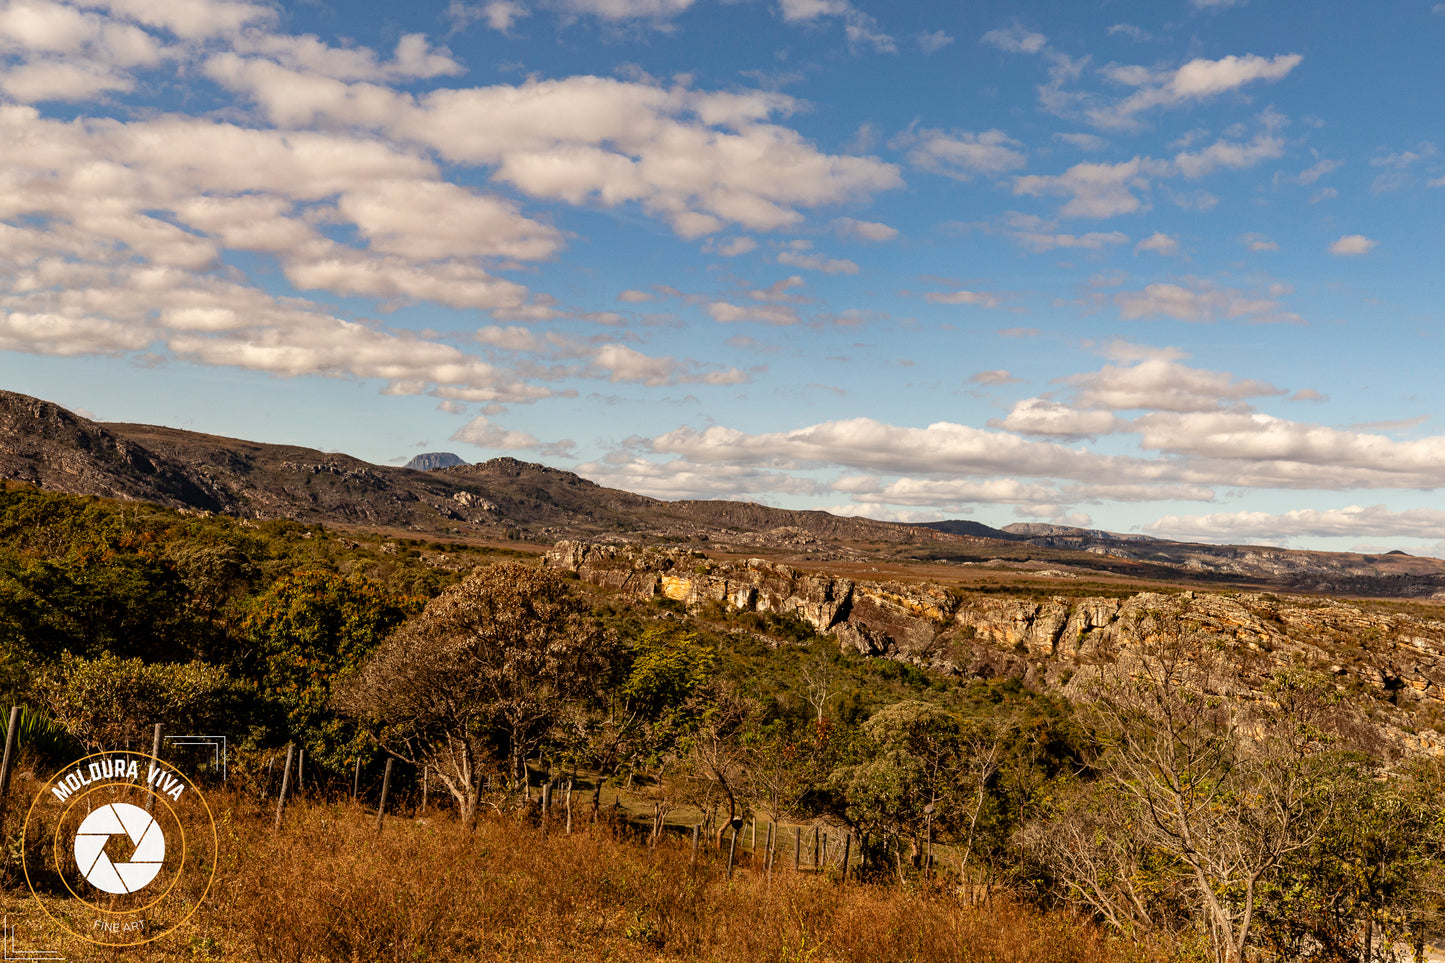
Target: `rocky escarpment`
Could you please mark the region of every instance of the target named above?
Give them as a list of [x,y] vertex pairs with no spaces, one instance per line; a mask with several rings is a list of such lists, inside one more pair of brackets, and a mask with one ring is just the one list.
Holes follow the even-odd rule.
[[1339,689],[1378,706],[1394,720],[1388,724],[1406,744],[1433,745],[1437,735],[1410,736],[1403,728],[1417,709],[1429,713],[1445,705],[1445,621],[1404,614],[1376,614],[1339,601],[1246,593],[1140,592],[1088,597],[972,593],[940,584],[871,581],[832,577],[761,560],[722,563],[695,551],[665,550],[563,541],[545,557],[548,565],[575,573],[581,580],[638,598],[666,597],[694,607],[716,602],[731,609],[792,614],[860,654],[892,658],[940,672],[985,677],[1020,677],[1038,686],[1077,695],[1104,666],[1135,661],[1163,633],[1223,647],[1234,670],[1232,685],[1240,696],[1258,698],[1275,669],[1301,666],[1333,677]]

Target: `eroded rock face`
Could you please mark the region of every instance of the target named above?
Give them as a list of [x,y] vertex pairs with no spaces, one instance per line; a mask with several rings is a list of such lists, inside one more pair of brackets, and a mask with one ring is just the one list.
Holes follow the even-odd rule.
[[[1263,699],[1265,682],[1277,668],[1300,667],[1333,676],[1345,697],[1403,710],[1445,701],[1445,622],[1401,614],[1376,614],[1339,601],[1254,594],[1140,592],[1121,598],[1013,597],[967,593],[935,584],[861,581],[811,574],[768,561],[716,562],[699,553],[563,541],[547,555],[546,564],[573,572],[585,581],[643,599],[663,595],[693,607],[713,602],[744,611],[791,613],[859,654],[893,658],[936,671],[988,678],[1013,677],[1079,697],[1107,666],[1128,670],[1144,665],[1152,644],[1166,634],[1190,639],[1192,644],[1219,646],[1231,670],[1220,692],[1241,698]],[[1406,712],[1393,722],[1381,720],[1399,746],[1445,750],[1445,738],[1433,730],[1407,731]]]

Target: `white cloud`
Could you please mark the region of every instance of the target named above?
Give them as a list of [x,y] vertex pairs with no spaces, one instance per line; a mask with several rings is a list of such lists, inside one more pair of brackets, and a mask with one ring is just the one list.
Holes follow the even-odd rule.
[[1110,26],[1106,31],[1109,36],[1122,35],[1135,42],[1145,42],[1153,39],[1152,35],[1147,31],[1136,25],[1127,23],[1117,23]]
[[859,273],[859,266],[851,260],[830,258],[814,253],[808,253],[808,242],[795,242],[790,248],[781,252],[777,256],[778,263],[788,266],[821,272],[832,275],[851,275]]
[[1378,242],[1359,234],[1342,236],[1329,246],[1329,253],[1339,256],[1359,256],[1367,254],[1377,246]]
[[490,29],[504,33],[509,33],[518,20],[526,18],[530,13],[526,6],[513,0],[493,0],[476,8],[470,8],[456,0],[452,0],[448,13],[455,30],[476,19],[484,19]]
[[856,237],[867,241],[882,242],[895,239],[899,233],[897,229],[883,223],[858,220],[853,218],[845,217],[835,219],[832,223],[835,229],[842,235]]
[[933,54],[954,43],[954,38],[942,30],[935,31],[924,31],[916,35],[915,39],[920,49],[926,54]]
[[515,204],[442,181],[392,180],[368,183],[363,190],[349,191],[339,198],[336,210],[359,229],[373,250],[417,260],[442,260],[459,257],[501,257],[522,260],[546,260],[563,246],[560,231],[520,215]]
[[1113,295],[1123,320],[1135,320],[1160,316],[1188,322],[1207,322],[1221,320],[1241,320],[1258,323],[1301,323],[1302,319],[1295,313],[1284,311],[1278,297],[1289,292],[1289,288],[1273,285],[1264,292],[1252,294],[1191,279],[1184,284],[1162,283],[1150,284],[1140,291],[1123,291]]
[[634,304],[650,302],[655,299],[655,295],[651,293],[632,289],[622,291],[616,299],[625,303]]
[[1135,156],[1131,161],[1116,163],[1082,163],[1075,165],[1059,175],[1025,175],[1014,178],[1013,190],[1016,195],[1061,195],[1069,198],[1060,212],[1060,216],[1106,218],[1139,211],[1145,206],[1134,192],[1147,189],[1149,185],[1148,175],[1167,173],[1166,169],[1157,162]]
[[636,457],[610,458],[578,465],[576,472],[603,485],[662,499],[729,498],[753,497],[772,492],[800,495],[819,495],[826,490],[817,482],[785,473],[743,467],[712,464],[701,465],[682,459],[658,462]]
[[831,465],[904,475],[952,474],[1046,477],[1106,476],[1109,471],[1124,472],[1139,460],[1098,455],[1047,442],[1032,442],[1004,432],[987,431],[960,424],[940,422],[921,428],[894,426],[867,417],[814,424],[797,430],[752,435],[718,425],[701,431],[684,427],[652,439],[649,447],[658,452],[679,455],[696,462],[741,465],[764,465],[776,470]]
[[1006,369],[995,369],[975,373],[968,379],[970,383],[993,386],[1016,383],[1022,380],[1015,377]]
[[1034,54],[1043,51],[1047,45],[1047,37],[1016,24],[1008,28],[990,30],[982,36],[982,41],[1007,52]]
[[210,37],[235,34],[247,27],[273,24],[277,16],[276,10],[268,5],[226,0],[82,0],[82,5],[94,9],[104,10],[116,16],[126,18],[147,26],[165,30],[182,39],[198,40]]
[[998,174],[1024,166],[1025,158],[1018,142],[996,129],[979,132],[956,131],[948,132],[937,129],[918,129],[909,131],[893,141],[895,149],[908,149],[907,159],[914,167],[965,181],[975,176]]
[[1108,411],[1076,409],[1061,403],[1039,398],[1028,398],[1017,402],[1005,419],[989,421],[990,426],[1027,435],[1051,437],[1063,439],[1079,439],[1109,434],[1121,429],[1126,423]]
[[703,250],[708,253],[714,253],[723,257],[734,257],[751,252],[757,248],[757,242],[751,237],[736,237],[721,241],[710,238],[704,243]]
[[957,511],[978,504],[1000,504],[1034,506],[1051,506],[1065,500],[1060,490],[1053,486],[1003,478],[980,480],[902,478],[877,488],[875,478],[842,479],[833,487],[839,491],[853,494],[854,501],[862,505],[898,505],[935,506],[941,509]]
[[1240,243],[1244,244],[1250,252],[1255,253],[1279,251],[1278,243],[1263,235],[1255,233],[1248,233],[1240,237]]
[[663,20],[678,15],[692,6],[694,0],[557,0],[561,9],[573,14],[590,15],[606,21],[619,21],[643,19]]
[[504,429],[494,424],[485,416],[477,416],[451,435],[450,440],[472,444],[482,448],[497,450],[521,450],[539,448],[542,443],[534,436],[526,432]]
[[791,325],[800,322],[795,308],[784,305],[755,304],[740,306],[727,302],[714,302],[707,305],[706,311],[713,320],[724,323],[745,322],[756,322],[777,325]]
[[[1216,411],[1237,405],[1250,398],[1284,395],[1284,390],[1262,381],[1237,379],[1229,373],[1193,368],[1164,357],[1153,357],[1124,366],[1108,365],[1095,372],[1070,376],[1063,380],[1074,388],[1078,405],[1084,408],[1114,411],[1138,409],[1184,413]],[[1039,409],[1053,416],[1066,417],[1056,408]],[[1101,434],[1102,428],[1084,432],[1066,432],[1072,434]]]
[[1246,511],[1200,515],[1167,515],[1143,527],[1146,531],[1160,535],[1216,541],[1235,541],[1286,540],[1299,537],[1406,538],[1445,538],[1445,511],[1430,509],[1391,510],[1382,504],[1366,507],[1353,505],[1338,509],[1300,509],[1278,514]]
[[1015,213],[1008,216],[1003,229],[1008,236],[1037,253],[1058,249],[1078,249],[1092,251],[1099,251],[1111,246],[1127,243],[1130,237],[1120,232],[1090,232],[1080,235],[1075,235],[1058,232],[1055,225],[1040,218]]
[[1110,72],[1111,79],[1139,89],[1121,101],[1087,110],[1086,115],[1094,125],[1107,128],[1131,127],[1137,123],[1136,115],[1155,108],[1170,108],[1212,98],[1256,82],[1278,80],[1288,75],[1304,59],[1298,54],[1278,55],[1271,58],[1251,54],[1243,56],[1230,55],[1216,60],[1197,58],[1172,71],[1161,71],[1138,67],[1115,67]]
[[1000,302],[997,296],[989,293],[963,290],[948,292],[929,292],[924,294],[925,300],[931,303],[946,305],[965,305],[990,308],[999,307]]
[[588,76],[489,87],[440,90],[415,98],[364,83],[348,84],[302,75],[269,61],[216,57],[207,64],[212,79],[252,95],[277,123],[294,126],[325,122],[364,126],[431,149],[451,163],[491,167],[493,177],[534,198],[608,207],[634,203],[666,221],[684,238],[720,232],[729,222],[751,230],[772,231],[801,222],[801,209],[861,199],[902,184],[896,167],[871,158],[823,154],[791,129],[765,122],[771,115],[793,109],[792,99],[768,92],[718,93]]
[[1342,166],[1342,163],[1336,160],[1324,159],[1300,172],[1294,179],[1299,185],[1308,186]]
[[1180,247],[1178,239],[1162,233],[1157,232],[1136,244],[1134,250],[1136,254],[1142,252],[1151,252],[1166,256],[1175,256],[1179,253]]
[[896,52],[896,44],[892,37],[881,32],[874,18],[860,11],[847,0],[779,0],[779,11],[784,21],[792,23],[813,23],[825,17],[840,17],[844,19],[846,35],[850,46],[868,45],[880,52]]
[[1173,162],[1178,172],[1188,179],[1198,179],[1221,168],[1238,169],[1252,167],[1266,160],[1276,159],[1284,154],[1284,139],[1267,134],[1259,134],[1249,142],[1243,143],[1221,140],[1202,150],[1194,152],[1181,152],[1174,157]]

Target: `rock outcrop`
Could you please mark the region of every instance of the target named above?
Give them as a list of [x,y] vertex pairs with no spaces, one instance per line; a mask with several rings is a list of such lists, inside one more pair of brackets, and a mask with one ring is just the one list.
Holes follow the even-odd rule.
[[1300,667],[1332,676],[1341,691],[1399,715],[1386,723],[1402,742],[1445,749],[1445,739],[1432,730],[1411,735],[1410,711],[1445,702],[1445,622],[1408,614],[1379,614],[1335,600],[1224,592],[1132,592],[1113,597],[1026,596],[973,593],[933,583],[872,582],[799,571],[788,565],[762,561],[718,562],[698,552],[562,541],[546,557],[546,564],[575,573],[581,580],[641,599],[665,597],[699,609],[714,602],[736,610],[793,614],[859,654],[892,658],[939,672],[982,677],[1018,677],[1038,686],[1078,696],[1104,666],[1141,662],[1152,643],[1168,633],[1198,645],[1220,646],[1233,670],[1229,687],[1242,698],[1263,698],[1263,685],[1278,668]]

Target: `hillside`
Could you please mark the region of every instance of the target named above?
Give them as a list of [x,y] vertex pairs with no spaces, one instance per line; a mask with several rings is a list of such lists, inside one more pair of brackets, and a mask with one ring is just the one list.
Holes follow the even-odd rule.
[[347,455],[148,425],[97,423],[51,403],[11,392],[0,392],[0,477],[56,491],[151,502],[168,507],[257,519],[281,519],[442,537],[530,542],[544,547],[563,539],[700,546],[720,555],[763,554],[794,562],[950,566],[1045,569],[1138,581],[1202,585],[1239,585],[1343,595],[1424,598],[1445,594],[1445,561],[1396,553],[1377,555],[1296,551],[1272,547],[1204,545],[1048,525],[1012,525],[1001,531],[966,519],[907,525],[723,500],[666,501],[598,485],[571,472],[509,458],[423,470],[375,465]]

